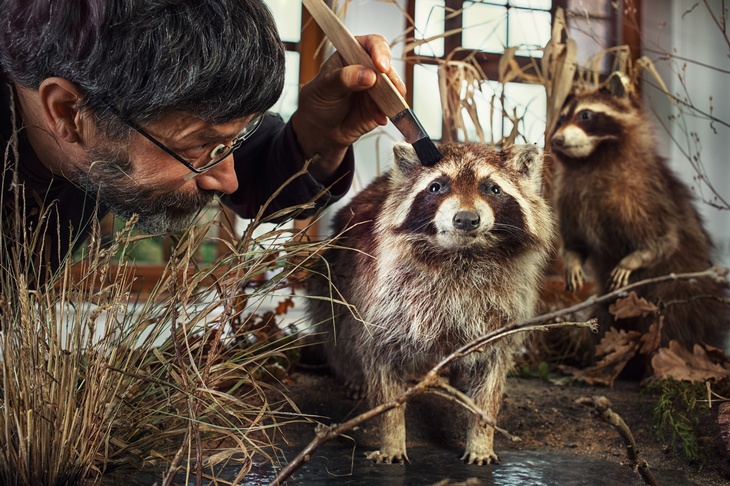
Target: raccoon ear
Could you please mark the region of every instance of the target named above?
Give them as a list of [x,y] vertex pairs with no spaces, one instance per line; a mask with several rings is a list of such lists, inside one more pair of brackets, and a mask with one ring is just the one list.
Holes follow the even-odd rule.
[[535,145],[527,144],[521,144],[519,145],[512,145],[507,147],[503,150],[507,164],[513,169],[524,176],[529,182],[535,185],[535,187],[540,188],[542,184],[542,172],[544,157],[543,151]]
[[630,82],[627,76],[619,72],[613,72],[605,82],[600,91],[606,92],[611,95],[622,98],[628,96],[630,91]]
[[411,144],[403,143],[398,143],[393,147],[395,167],[403,174],[406,175],[413,173],[421,167],[421,162]]

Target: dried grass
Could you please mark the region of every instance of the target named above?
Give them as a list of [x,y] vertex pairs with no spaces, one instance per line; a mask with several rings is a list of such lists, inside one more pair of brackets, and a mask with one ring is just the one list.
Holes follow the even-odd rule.
[[[327,242],[310,243],[300,230],[276,229],[255,237],[254,230],[266,219],[259,215],[236,245],[229,244],[230,253],[206,267],[196,267],[192,258],[210,228],[205,225],[194,226],[176,240],[168,266],[148,296],[132,293],[133,265],[124,256],[129,246],[142,237],[132,235],[133,219],[118,233],[110,246],[102,246],[98,224],[81,258],[75,263],[68,257],[57,274],[42,279],[39,267],[34,264],[34,249],[44,245],[41,234],[46,228],[27,228],[21,203],[15,216],[3,219],[2,247],[13,248],[2,260],[0,314],[2,318],[0,421],[0,484],[12,485],[100,483],[104,474],[114,468],[165,470],[163,484],[171,484],[179,473],[200,483],[203,477],[214,477],[222,466],[237,467],[239,479],[249,471],[255,452],[272,460],[277,427],[283,422],[308,418],[282,410],[296,410],[296,405],[272,386],[296,359],[298,337],[277,325],[282,316],[261,310],[265,298],[287,299],[293,291],[288,286],[312,254],[322,249]],[[112,257],[121,253],[121,260],[113,264]],[[8,169],[4,177],[12,177],[15,171]],[[82,268],[72,272],[73,263]]]

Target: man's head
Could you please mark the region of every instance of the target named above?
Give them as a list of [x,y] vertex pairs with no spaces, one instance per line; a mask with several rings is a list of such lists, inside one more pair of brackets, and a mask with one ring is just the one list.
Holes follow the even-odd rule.
[[[69,141],[83,147],[87,160],[67,169],[66,175],[109,199],[114,193],[107,186],[125,184],[144,198],[137,207],[168,206],[170,201],[210,199],[203,184],[182,181],[178,175],[188,173],[184,166],[133,130],[128,121],[140,127],[191,163],[206,160],[206,155],[219,145],[228,145],[248,122],[271,107],[280,96],[284,78],[284,51],[273,20],[262,0],[89,0],[78,2],[63,0],[0,0],[0,60],[4,73],[18,86],[39,95],[39,108],[58,142]],[[74,112],[65,116],[62,110],[54,110],[46,93],[49,81],[58,79],[60,88],[75,95]],[[52,122],[55,116],[85,121],[86,131],[79,131],[68,137]],[[163,180],[159,174],[148,183],[150,171],[167,171],[176,173],[175,182]],[[107,202],[118,211],[125,214],[125,200]],[[117,167],[95,172],[101,163]],[[154,200],[159,195],[164,195],[163,201]]]

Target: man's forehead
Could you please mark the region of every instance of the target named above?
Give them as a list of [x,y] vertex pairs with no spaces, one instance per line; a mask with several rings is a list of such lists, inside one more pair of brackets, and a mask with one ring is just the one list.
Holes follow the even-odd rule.
[[207,120],[203,120],[189,113],[179,112],[175,112],[164,116],[150,126],[157,133],[172,141],[179,141],[190,138],[215,140],[223,138],[231,138],[240,132],[249,120],[253,118],[253,115],[217,124]]

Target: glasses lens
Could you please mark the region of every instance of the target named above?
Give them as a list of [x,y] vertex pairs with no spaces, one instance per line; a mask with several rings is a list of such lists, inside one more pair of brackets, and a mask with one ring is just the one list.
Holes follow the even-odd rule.
[[257,116],[247,124],[237,136],[233,138],[230,146],[222,145],[217,146],[211,153],[210,158],[214,160],[211,162],[198,169],[200,172],[208,170],[221,162],[226,158],[246,140],[251,137],[261,124],[265,115],[257,115]]
[[258,115],[246,125],[242,131],[234,139],[234,144],[239,142],[239,144],[252,136],[254,132],[258,129],[264,118],[264,114]]

